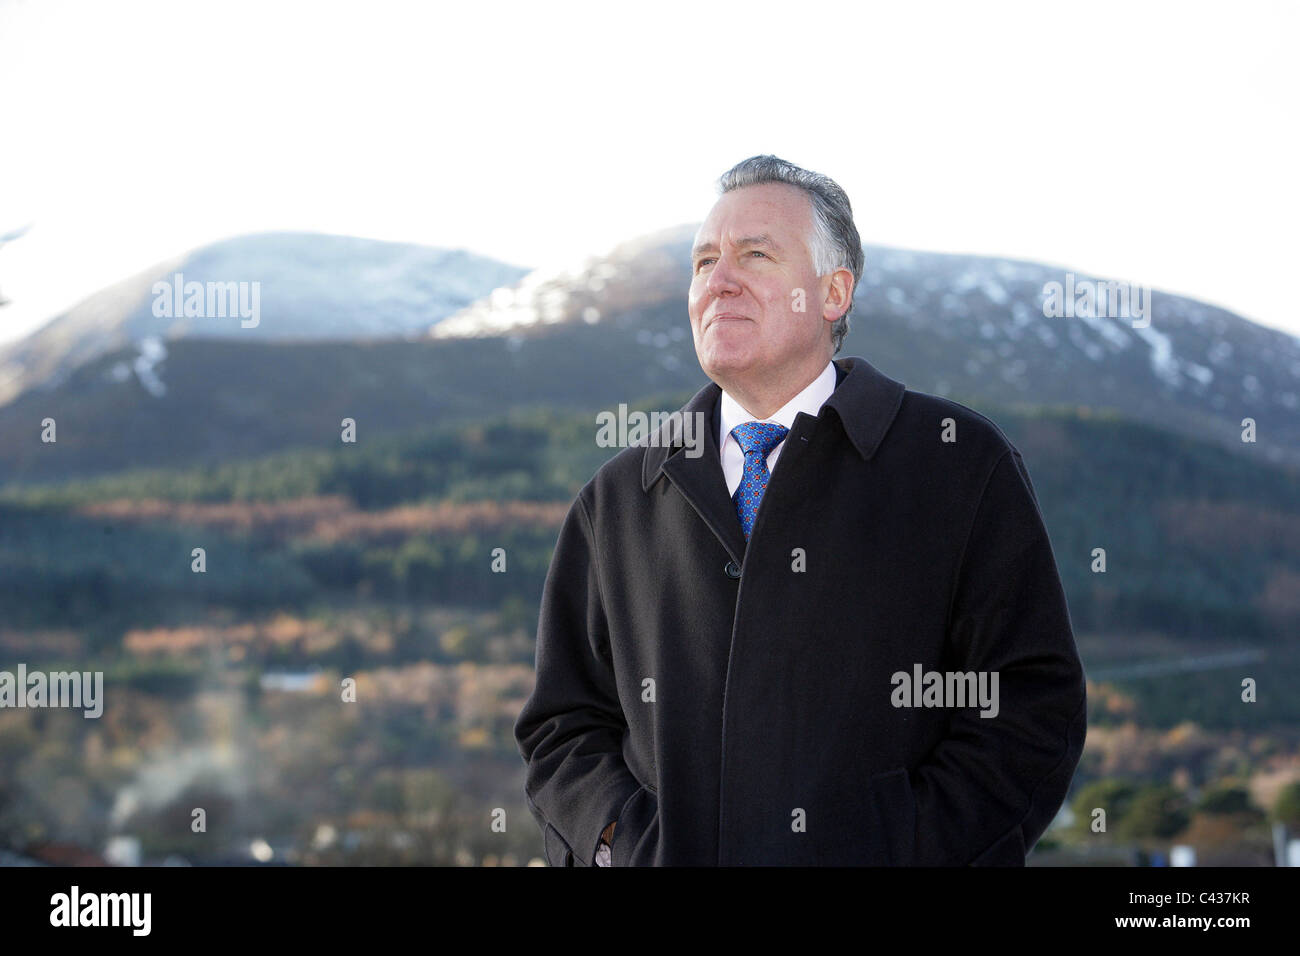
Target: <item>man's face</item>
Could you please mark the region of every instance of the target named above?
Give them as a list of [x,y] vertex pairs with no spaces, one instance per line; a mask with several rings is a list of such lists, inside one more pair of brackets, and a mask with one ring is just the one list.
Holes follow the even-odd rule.
[[766,376],[776,369],[808,362],[811,354],[829,359],[829,323],[823,311],[824,290],[815,270],[809,245],[812,222],[811,202],[804,192],[787,184],[768,183],[734,189],[719,198],[697,234],[692,257],[693,274],[687,304],[700,367],[712,378],[737,379]]

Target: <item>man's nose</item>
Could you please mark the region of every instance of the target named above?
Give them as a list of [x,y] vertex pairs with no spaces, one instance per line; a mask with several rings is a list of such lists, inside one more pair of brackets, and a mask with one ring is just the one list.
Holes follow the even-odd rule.
[[729,257],[719,256],[710,271],[707,284],[708,291],[715,296],[727,294],[734,294],[740,292],[740,287],[736,277],[735,264]]

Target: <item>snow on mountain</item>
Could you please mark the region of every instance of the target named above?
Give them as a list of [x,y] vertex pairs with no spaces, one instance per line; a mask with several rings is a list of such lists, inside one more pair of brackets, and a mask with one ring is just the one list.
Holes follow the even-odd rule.
[[[77,367],[106,352],[132,344],[140,350],[141,368],[153,369],[155,363],[143,343],[186,337],[271,341],[348,340],[413,337],[500,286],[514,284],[527,270],[466,252],[340,236],[293,233],[274,233],[237,237],[205,246],[103,290],[19,341],[0,349],[0,405],[33,386],[56,387]],[[202,292],[189,309],[191,288]],[[240,317],[253,312],[247,306],[256,306],[255,320]]]
[[535,269],[513,285],[496,289],[486,298],[463,309],[428,330],[433,338],[471,338],[520,333],[573,320],[595,325],[604,315],[680,297],[684,304],[685,288],[681,283],[685,260],[697,226],[678,226],[617,245],[605,255],[594,255],[568,265]]

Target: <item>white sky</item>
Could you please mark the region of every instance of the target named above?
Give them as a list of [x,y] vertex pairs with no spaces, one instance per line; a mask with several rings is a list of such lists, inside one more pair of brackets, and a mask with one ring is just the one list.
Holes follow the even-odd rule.
[[0,0],[0,234],[32,222],[28,235],[0,249],[0,291],[14,303],[0,311],[0,342],[15,338],[107,284],[203,243],[230,235],[274,229],[319,231],[463,247],[530,267],[577,259],[644,232],[705,217],[718,174],[744,157],[766,151],[833,176],[850,193],[863,241],[932,250],[1004,254],[1134,281],[1219,303],[1259,322],[1300,334],[1295,281],[1300,167],[1300,4],[1256,2],[904,3],[742,2],[379,4],[28,2]]

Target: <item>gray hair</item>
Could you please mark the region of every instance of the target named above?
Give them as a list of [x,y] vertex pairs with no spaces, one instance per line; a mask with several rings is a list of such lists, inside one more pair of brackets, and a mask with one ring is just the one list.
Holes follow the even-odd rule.
[[721,176],[718,181],[720,195],[742,187],[770,183],[782,183],[802,189],[809,197],[812,210],[812,229],[808,241],[815,270],[819,276],[826,276],[840,267],[852,271],[854,282],[846,312],[833,323],[831,333],[834,353],[838,353],[849,328],[849,318],[864,266],[864,255],[859,235],[854,222],[850,201],[842,188],[827,176],[804,169],[772,155],[757,155],[740,162]]

